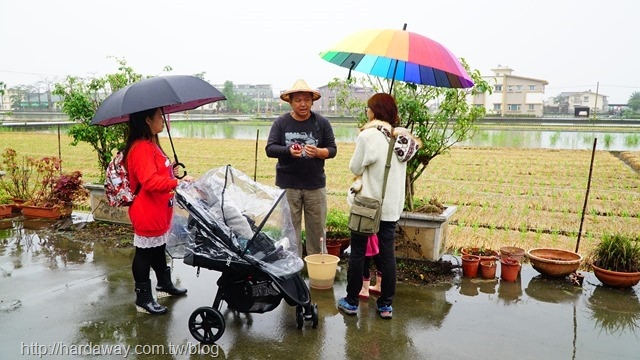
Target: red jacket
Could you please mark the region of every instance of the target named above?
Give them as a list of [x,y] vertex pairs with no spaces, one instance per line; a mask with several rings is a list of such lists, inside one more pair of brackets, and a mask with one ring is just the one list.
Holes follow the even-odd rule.
[[127,155],[126,163],[131,189],[135,190],[141,183],[141,187],[128,212],[135,234],[149,237],[160,236],[167,232],[170,228],[173,211],[173,191],[177,186],[178,180],[174,178],[170,161],[157,145],[148,140],[138,140],[132,146]]

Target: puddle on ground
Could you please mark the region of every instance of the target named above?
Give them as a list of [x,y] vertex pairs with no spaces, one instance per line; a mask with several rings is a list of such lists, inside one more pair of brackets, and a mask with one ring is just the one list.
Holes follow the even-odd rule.
[[[224,301],[221,309],[225,322],[225,332],[215,346],[204,347],[197,344],[189,332],[187,321],[196,308],[212,305],[217,289],[218,272],[188,266],[178,259],[173,261],[174,278],[190,291],[185,298],[159,300],[170,309],[168,315],[154,316],[137,313],[133,305],[134,297],[130,266],[133,253],[131,249],[106,248],[102,245],[74,241],[71,232],[53,231],[42,224],[24,223],[21,218],[0,219],[0,334],[0,348],[12,359],[24,354],[36,357],[39,350],[54,351],[53,343],[64,344],[69,352],[73,345],[111,345],[154,353],[158,359],[187,358],[178,351],[192,353],[188,358],[274,358],[463,359],[490,358],[504,355],[520,359],[638,359],[640,315],[639,286],[623,291],[604,288],[592,273],[585,273],[583,287],[574,286],[568,279],[546,279],[526,264],[516,282],[462,278],[458,277],[452,282],[427,286],[398,284],[392,320],[383,320],[376,314],[375,297],[361,302],[358,316],[345,316],[336,309],[336,300],[345,295],[346,263],[341,262],[333,288],[326,290],[310,289],[312,300],[319,307],[319,326],[314,330],[307,322],[300,331],[296,328],[295,308],[282,301],[275,310],[261,314],[239,314],[228,310]],[[134,353],[126,358],[138,358]]]

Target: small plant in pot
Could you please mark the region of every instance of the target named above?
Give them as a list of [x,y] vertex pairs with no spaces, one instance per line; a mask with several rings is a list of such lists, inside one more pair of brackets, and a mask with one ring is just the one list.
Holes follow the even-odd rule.
[[619,234],[605,234],[600,242],[593,251],[591,255],[591,261],[592,267],[596,276],[604,285],[616,288],[628,288],[634,286],[640,282],[640,238]]
[[13,204],[13,200],[11,196],[3,192],[1,188],[0,190],[0,205],[6,205]]
[[35,174],[36,170],[34,166],[34,159],[24,156],[19,156],[14,148],[5,148],[0,156],[0,170],[5,172],[4,176],[0,177],[0,189],[11,197],[16,202],[22,202],[32,197],[34,190],[32,184],[32,178]]
[[88,198],[88,192],[83,186],[82,175],[80,171],[75,171],[71,173],[61,173],[61,160],[54,157],[44,157],[39,160],[30,160],[37,173],[34,191],[31,197],[25,201],[24,206],[31,206],[58,209],[62,217],[70,215],[74,203],[78,203]]
[[497,251],[482,246],[480,247],[462,247],[460,250],[463,255],[475,255],[480,257],[482,261],[496,261],[499,255]]
[[335,209],[330,209],[327,214],[326,227],[327,246],[334,244],[340,244],[340,254],[349,246],[351,233],[348,227],[348,213]]
[[11,196],[7,194],[0,188],[0,217],[5,217],[11,215],[12,211],[13,204],[13,200]]

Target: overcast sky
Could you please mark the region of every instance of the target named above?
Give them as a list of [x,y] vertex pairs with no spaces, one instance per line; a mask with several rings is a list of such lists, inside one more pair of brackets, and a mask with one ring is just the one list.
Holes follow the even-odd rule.
[[313,87],[322,86],[335,77],[346,78],[348,70],[323,60],[317,55],[356,31],[374,28],[401,28],[407,22],[407,29],[437,41],[485,75],[499,65],[512,67],[514,75],[548,80],[546,94],[550,97],[565,91],[596,91],[609,97],[609,103],[625,103],[633,91],[640,91],[640,31],[636,28],[640,18],[640,0],[551,0],[529,1],[507,0],[375,0],[361,1],[339,0],[305,1],[231,0],[148,0],[0,0],[0,80],[11,86],[32,84],[39,81],[58,82],[68,75],[84,76],[101,75],[117,71],[117,64],[111,57],[124,58],[136,71],[145,75],[159,75],[167,64],[173,68],[172,74],[193,74],[205,72],[205,79],[215,85],[223,82],[272,84],[276,91],[287,89],[299,78],[303,78]]

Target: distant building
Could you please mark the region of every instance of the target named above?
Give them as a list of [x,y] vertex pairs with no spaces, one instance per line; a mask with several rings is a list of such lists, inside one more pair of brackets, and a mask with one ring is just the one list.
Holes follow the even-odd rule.
[[487,115],[501,116],[520,115],[525,115],[539,117],[543,116],[543,102],[545,87],[549,83],[545,80],[527,77],[512,75],[513,69],[499,66],[498,68],[491,70],[495,75],[482,77],[493,89],[493,94],[482,94],[473,96],[469,101],[475,106],[484,106],[487,111]]
[[48,111],[58,111],[58,102],[62,99],[57,95],[53,95],[50,91],[44,92],[35,92],[24,89],[4,89],[4,93],[0,98],[0,112],[19,111],[35,112]]
[[[271,84],[232,84],[234,85],[233,89],[234,93],[248,97],[257,103],[259,112],[268,112],[273,109],[276,104],[274,101],[273,89]],[[203,106],[204,109],[213,109],[217,107],[216,103],[212,103]],[[212,85],[221,91],[224,89],[224,84],[220,85]]]
[[545,107],[550,113],[556,112],[560,114],[566,114],[573,115],[577,109],[589,108],[589,113],[604,113],[609,111],[608,97],[606,95],[594,93],[590,90],[579,92],[563,92],[556,96],[547,99]]
[[[317,89],[321,93],[321,97],[318,101],[314,102],[313,110],[326,115],[345,115],[336,100],[336,90],[330,89],[328,85],[324,85]],[[359,100],[365,102],[374,94],[373,89],[359,86],[355,86],[351,85],[351,91],[354,97]]]

